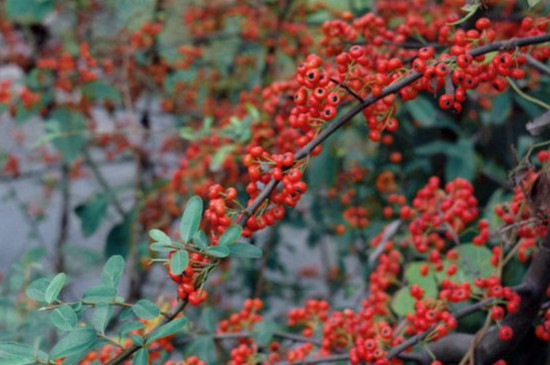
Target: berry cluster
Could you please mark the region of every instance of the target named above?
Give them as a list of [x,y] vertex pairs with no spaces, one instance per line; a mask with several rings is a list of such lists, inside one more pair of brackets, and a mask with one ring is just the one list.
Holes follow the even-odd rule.
[[459,178],[446,184],[444,189],[440,189],[440,179],[432,176],[426,186],[419,191],[413,201],[412,206],[402,206],[400,214],[403,219],[413,219],[409,226],[411,234],[412,243],[419,252],[426,252],[431,244],[438,249],[442,249],[446,243],[443,238],[452,239],[465,228],[467,224],[473,221],[478,216],[477,200],[473,195],[473,186],[467,180]]
[[252,329],[253,325],[263,319],[258,313],[263,307],[263,302],[259,299],[247,299],[244,303],[243,309],[237,313],[233,313],[228,319],[220,321],[218,331],[220,333],[226,333],[239,332]]

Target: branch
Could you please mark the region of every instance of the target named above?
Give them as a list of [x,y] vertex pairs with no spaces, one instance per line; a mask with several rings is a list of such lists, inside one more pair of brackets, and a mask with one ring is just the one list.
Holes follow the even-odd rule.
[[[383,89],[380,95],[377,96],[371,95],[355,106],[335,121],[328,123],[328,127],[323,130],[311,141],[305,146],[300,149],[295,155],[295,159],[299,160],[308,156],[312,150],[323,142],[338,129],[347,123],[364,109],[372,105],[376,102],[391,94],[396,93],[403,88],[411,84],[422,77],[423,74],[412,71],[405,77]],[[544,43],[550,41],[550,34],[539,35],[495,42],[487,44],[471,50],[467,53],[475,57],[498,50],[507,50],[529,45]],[[239,224],[244,225],[249,217],[260,207],[263,202],[271,193],[277,185],[277,180],[271,179],[268,184],[264,187],[260,193],[246,209],[238,221]]]
[[[412,72],[405,77],[383,89],[382,93],[377,96],[371,95],[348,111],[337,120],[332,122],[311,141],[297,152],[295,156],[296,160],[302,159],[308,156],[314,148],[318,146],[337,130],[342,126],[348,122],[365,108],[371,105],[389,95],[397,92],[422,77],[422,73]],[[497,50],[504,49],[508,49],[550,41],[550,34],[543,34],[545,35],[534,36],[496,42],[479,47],[474,49],[469,52],[472,56],[477,56]],[[265,186],[260,193],[247,208],[238,220],[238,224],[245,226],[248,217],[258,208],[277,186],[277,180],[271,179]],[[133,344],[113,359],[106,363],[106,365],[114,365],[121,364],[141,347]],[[160,324],[147,334],[144,338],[145,340],[158,327],[174,319],[187,305],[187,301],[179,301],[176,306]],[[328,356],[316,359],[308,360],[307,363],[312,364],[324,362],[329,362],[344,361],[350,359],[348,354]],[[546,269],[548,272],[548,281],[550,281],[550,243],[549,248],[543,251],[548,258]],[[304,361],[297,362],[281,362],[277,365],[303,364]],[[543,270],[545,267],[540,268],[539,265],[537,270]],[[536,317],[537,311],[533,311]],[[529,271],[524,279],[528,277]]]
[[[180,300],[176,305],[165,317],[161,322],[147,333],[143,338],[145,344],[151,334],[160,327],[165,324],[175,319],[185,308],[188,302],[187,300]],[[115,365],[123,363],[126,360],[131,357],[131,355],[141,348],[141,346],[139,346],[133,343],[118,355],[112,359],[108,361],[105,365]]]
[[524,57],[526,58],[527,62],[528,65],[536,69],[540,72],[547,74],[545,75],[550,75],[550,69],[548,66],[534,58],[534,57],[527,53],[520,52],[519,54]]
[[109,184],[101,172],[99,168],[95,162],[92,158],[88,150],[85,147],[83,150],[83,154],[86,164],[89,166],[97,181],[113,204],[115,208],[122,218],[126,217],[126,213],[123,208],[121,204],[116,197],[116,196]]
[[60,273],[64,271],[64,258],[63,247],[67,239],[69,226],[70,200],[70,173],[68,164],[63,163],[61,169],[61,187],[62,209],[60,218],[58,235],[56,244],[55,261],[55,270]]
[[[537,252],[531,264],[520,285],[521,290],[517,291],[521,298],[520,309],[515,313],[509,313],[501,323],[512,328],[515,337],[510,341],[504,341],[499,338],[497,326],[492,326],[483,337],[479,345],[474,352],[475,363],[480,365],[491,364],[502,358],[516,348],[530,331],[539,314],[546,294],[546,290],[550,284],[550,229],[548,229],[547,234],[543,243]],[[452,334],[427,346],[429,351],[435,355],[437,359],[446,363],[448,359],[450,363],[457,362],[467,353],[469,346],[461,346],[466,342],[463,334]],[[425,349],[418,354],[418,363],[427,365],[432,361],[432,357]],[[474,336],[470,337],[470,345]],[[453,359],[448,358],[452,353]]]

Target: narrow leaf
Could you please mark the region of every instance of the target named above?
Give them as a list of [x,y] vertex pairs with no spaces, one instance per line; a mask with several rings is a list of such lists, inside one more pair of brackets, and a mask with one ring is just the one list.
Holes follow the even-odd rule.
[[183,250],[179,250],[175,252],[174,253],[170,259],[170,272],[175,275],[179,275],[185,270],[188,265],[189,261],[189,256],[187,251]]
[[112,306],[105,304],[99,304],[95,306],[94,313],[91,319],[91,323],[94,328],[100,333],[104,333],[107,324],[111,316],[112,312]]
[[169,236],[165,233],[162,231],[158,229],[153,229],[149,231],[149,235],[154,241],[162,243],[166,245],[170,245],[172,242]]
[[240,238],[242,231],[242,227],[236,224],[229,227],[220,238],[219,241],[219,245],[227,245],[232,244],[239,238]]
[[148,343],[152,343],[153,341],[161,338],[166,337],[181,331],[187,322],[187,317],[181,317],[165,324],[153,331],[147,340]]
[[202,199],[198,196],[194,196],[189,199],[180,223],[180,234],[181,238],[185,243],[189,242],[199,227],[202,214],[203,206]]
[[133,358],[132,365],[148,365],[149,363],[149,354],[147,349],[143,348],[141,348],[141,349],[137,351]]
[[95,343],[97,338],[96,331],[90,328],[83,328],[72,331],[59,341],[53,348],[50,353],[50,359],[55,360],[64,357],[68,357],[90,349]]
[[141,299],[135,304],[132,307],[133,312],[140,318],[148,320],[152,319],[156,317],[160,314],[160,310],[155,304],[150,301],[145,299]]
[[123,257],[119,255],[114,255],[109,258],[106,263],[103,269],[101,277],[101,282],[106,286],[117,288],[122,274],[124,270],[125,261]]
[[206,235],[204,231],[202,230],[198,230],[193,236],[193,241],[194,245],[200,249],[203,249],[207,248],[208,244],[208,240]]
[[206,249],[205,252],[207,255],[218,258],[224,258],[230,255],[230,251],[228,247],[229,246],[211,246]]
[[52,280],[46,289],[44,296],[45,301],[49,304],[55,301],[64,285],[65,284],[66,276],[64,273],[58,273]]
[[260,248],[251,244],[247,243],[235,243],[228,246],[230,251],[230,255],[233,257],[252,258],[258,258],[262,257],[263,252]]

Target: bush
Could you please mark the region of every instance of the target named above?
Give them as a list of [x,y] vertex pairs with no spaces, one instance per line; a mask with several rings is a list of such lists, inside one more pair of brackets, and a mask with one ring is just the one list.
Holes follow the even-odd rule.
[[14,208],[23,216],[33,236],[14,243],[25,229],[9,225],[2,238],[10,245],[2,269],[0,365],[51,364],[163,364],[167,365],[232,364],[507,364],[544,363],[550,334],[549,132],[550,59],[550,6],[539,0],[479,1],[449,0],[255,1],[129,0],[107,1],[5,0],[0,17],[0,110],[6,132],[0,149],[1,183],[7,189],[4,221],[15,221]]

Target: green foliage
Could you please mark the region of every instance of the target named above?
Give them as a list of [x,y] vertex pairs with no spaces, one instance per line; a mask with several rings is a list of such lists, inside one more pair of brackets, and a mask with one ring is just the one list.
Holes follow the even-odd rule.
[[155,329],[150,335],[147,340],[147,343],[151,343],[155,340],[172,335],[178,332],[182,331],[187,323],[187,317],[180,317],[173,320]]
[[66,304],[64,304],[52,310],[50,317],[51,322],[59,329],[65,331],[72,330],[76,325],[78,321],[78,317],[76,313],[73,308]]
[[148,320],[152,319],[156,317],[160,314],[160,310],[155,304],[150,301],[146,299],[140,299],[137,303],[132,306],[132,309],[136,316],[140,318]]
[[86,129],[83,115],[78,112],[64,108],[58,108],[51,113],[51,117],[46,124],[47,132],[46,136],[56,148],[62,156],[64,161],[71,164],[79,154],[86,141],[84,134]]
[[223,235],[219,238],[219,240],[218,244],[221,245],[226,245],[233,244],[236,240],[240,238],[242,231],[242,227],[239,225],[235,224],[227,228]]
[[54,0],[6,0],[3,5],[5,11],[7,16],[12,19],[23,24],[38,23],[42,22],[46,16],[50,14],[54,9]]
[[107,212],[108,202],[105,196],[101,194],[94,194],[89,200],[75,207],[75,213],[80,218],[81,224],[81,230],[84,236],[87,237],[93,234],[97,229],[99,227]]
[[206,255],[211,256],[217,258],[224,258],[230,255],[230,249],[226,246],[212,246],[207,248],[204,252]]
[[94,329],[100,333],[104,333],[106,327],[112,315],[113,309],[112,305],[104,304],[100,303],[94,307],[94,312],[90,322]]
[[90,328],[80,328],[72,331],[60,340],[52,349],[49,356],[51,360],[55,360],[60,358],[73,356],[80,357],[84,356],[95,344],[97,340],[97,335],[95,330]]
[[404,104],[407,109],[413,117],[421,126],[425,127],[429,127],[433,126],[436,122],[439,112],[435,107],[432,102],[425,97],[421,96]]
[[268,346],[273,339],[276,332],[280,329],[276,322],[267,320],[263,320],[258,322],[254,325],[252,333],[254,341],[260,346]]
[[125,261],[124,263],[124,257],[117,255],[110,257],[105,264],[101,276],[101,280],[102,284],[108,287],[114,288],[118,288],[119,282],[124,270]]
[[187,251],[183,250],[176,250],[172,255],[169,262],[170,270],[171,273],[175,275],[180,275],[187,267],[189,263],[189,256]]
[[169,236],[164,233],[163,231],[157,229],[153,229],[149,231],[149,236],[155,241],[165,245],[170,245],[173,243],[172,242]]
[[26,292],[27,296],[32,299],[38,301],[45,301],[45,293],[51,281],[46,278],[39,278],[33,282],[27,287]]
[[112,301],[115,297],[117,292],[116,288],[109,286],[102,285],[98,285],[89,288],[84,292],[83,299],[88,302],[95,303],[103,303]]
[[251,258],[255,258],[254,259],[262,257],[262,250],[258,247],[254,245],[248,243],[244,243],[235,243],[228,246],[230,253],[231,257]]
[[83,95],[93,101],[103,101],[110,100],[116,102],[120,102],[122,97],[119,91],[111,84],[105,81],[97,80],[86,83],[82,87],[82,91]]
[[135,213],[130,213],[125,216],[123,221],[119,223],[112,227],[108,234],[106,241],[105,248],[105,256],[109,257],[113,255],[119,255],[123,257],[127,255],[132,239],[132,228],[135,217]]
[[47,354],[32,347],[28,345],[19,343],[11,342],[0,342],[0,365],[21,365],[32,364],[36,363],[38,358],[43,363],[47,358]]
[[185,243],[189,242],[198,229],[199,227],[202,214],[203,206],[202,199],[198,196],[192,196],[189,200],[186,206],[184,213],[180,222],[180,234],[181,238]]
[[146,348],[142,348],[138,350],[134,356],[132,361],[132,365],[148,365],[149,363],[149,354],[147,349]]
[[495,273],[496,269],[490,262],[493,253],[485,246],[479,246],[472,244],[462,244],[455,249],[459,254],[458,266],[464,274],[467,279],[473,283],[473,279],[476,277],[487,277]]
[[193,236],[193,242],[196,247],[200,249],[205,249],[208,245],[208,240],[204,231],[202,230],[198,230]]

